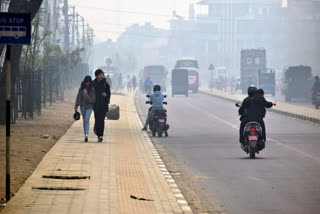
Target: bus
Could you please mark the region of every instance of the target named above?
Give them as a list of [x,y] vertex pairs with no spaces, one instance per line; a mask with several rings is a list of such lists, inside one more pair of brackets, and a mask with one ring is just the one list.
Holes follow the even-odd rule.
[[0,26],[0,37],[13,37],[17,39],[21,37],[26,37],[27,35],[27,28],[22,26]]

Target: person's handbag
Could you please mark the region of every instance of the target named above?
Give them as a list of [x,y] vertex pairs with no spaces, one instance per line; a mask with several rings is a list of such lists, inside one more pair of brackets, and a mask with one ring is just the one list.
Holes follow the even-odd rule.
[[109,109],[107,113],[106,114],[107,119],[110,120],[118,120],[120,117],[120,107],[117,105],[113,104],[109,104]]
[[73,116],[73,117],[75,120],[79,120],[80,118],[80,113],[76,111],[75,112]]

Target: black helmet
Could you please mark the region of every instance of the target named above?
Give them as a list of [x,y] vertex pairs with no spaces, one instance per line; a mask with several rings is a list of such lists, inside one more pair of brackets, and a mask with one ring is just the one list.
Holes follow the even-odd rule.
[[257,94],[264,95],[264,90],[260,88],[260,89],[257,90]]
[[79,120],[80,118],[80,113],[79,112],[75,112],[73,116],[75,120]]
[[249,86],[248,89],[248,96],[250,97],[254,96],[257,92],[257,88],[253,86]]
[[154,93],[156,91],[161,91],[161,86],[159,85],[155,85],[153,89]]

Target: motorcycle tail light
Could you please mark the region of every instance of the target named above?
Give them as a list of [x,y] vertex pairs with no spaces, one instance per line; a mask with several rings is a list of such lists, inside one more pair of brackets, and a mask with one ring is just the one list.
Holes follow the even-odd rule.
[[249,131],[252,132],[256,132],[257,130],[255,125],[251,125]]

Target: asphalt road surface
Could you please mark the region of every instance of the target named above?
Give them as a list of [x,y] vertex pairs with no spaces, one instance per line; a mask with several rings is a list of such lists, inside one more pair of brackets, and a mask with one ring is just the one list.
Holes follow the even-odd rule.
[[[158,138],[164,146],[172,151],[180,163],[184,163],[194,172],[201,176],[207,177],[201,183],[209,200],[224,208],[227,213],[245,214],[276,213],[286,214],[319,213],[320,207],[320,126],[314,125],[301,121],[288,118],[268,112],[265,120],[267,132],[266,148],[254,159],[249,159],[247,154],[242,151],[238,142],[238,128],[240,123],[234,103],[200,94],[192,94],[187,97],[183,96],[167,97],[168,122],[170,126],[168,138]],[[146,98],[141,95],[139,101],[142,110],[146,113],[149,106],[145,105]]]

